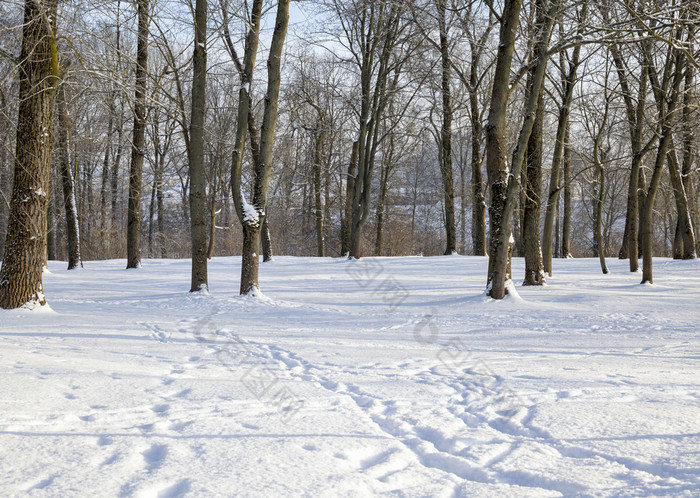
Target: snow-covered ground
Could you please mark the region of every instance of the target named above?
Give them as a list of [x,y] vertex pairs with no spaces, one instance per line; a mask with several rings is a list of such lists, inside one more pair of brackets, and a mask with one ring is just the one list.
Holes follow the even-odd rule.
[[[64,263],[52,263],[44,282],[52,312],[0,311],[0,495],[5,496],[333,496],[700,496],[700,261],[655,260],[655,285],[639,286],[640,275],[626,272],[626,263],[610,259],[611,275],[600,275],[596,259],[555,261],[555,275],[544,288],[518,288],[521,298],[494,302],[483,297],[486,259],[469,257],[330,259],[280,257],[260,268],[264,299],[237,298],[240,258],[216,258],[210,265],[211,296],[189,296],[189,261],[147,260],[142,270],[124,270],[124,261],[88,262],[84,270],[66,272]],[[514,275],[523,275],[522,260],[514,260]]]

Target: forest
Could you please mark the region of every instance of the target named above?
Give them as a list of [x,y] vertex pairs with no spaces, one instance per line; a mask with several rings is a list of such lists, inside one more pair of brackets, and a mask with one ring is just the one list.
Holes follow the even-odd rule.
[[[257,293],[265,284],[258,279],[259,260],[279,255],[351,257],[455,254],[488,256],[487,295],[501,300],[514,280],[542,286],[552,274],[552,258],[599,257],[602,273],[608,273],[605,256],[629,260],[629,271],[641,271],[641,282],[653,283],[652,257],[696,258],[698,221],[698,66],[696,32],[700,5],[697,1],[579,0],[314,0],[269,2],[265,0],[9,0],[0,4],[0,254],[0,307],[12,309],[31,303],[45,304],[41,273],[47,259],[68,261],[69,268],[80,268],[84,261],[125,258],[128,268],[140,268],[142,258],[192,258],[191,292],[208,289],[207,263],[214,256],[242,255],[240,294]],[[525,275],[510,275],[510,257],[525,257]]]

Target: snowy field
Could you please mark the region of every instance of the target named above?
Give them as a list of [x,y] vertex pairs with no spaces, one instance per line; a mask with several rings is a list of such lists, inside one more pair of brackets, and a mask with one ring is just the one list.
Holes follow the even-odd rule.
[[[603,276],[595,259],[555,261],[555,275],[544,288],[517,288],[521,298],[494,302],[484,297],[486,258],[453,257],[346,260],[280,257],[260,267],[264,299],[237,298],[240,258],[216,258],[210,265],[211,296],[189,296],[190,261],[148,260],[142,270],[124,271],[125,261],[87,262],[84,270],[66,272],[64,263],[52,263],[45,277],[46,295],[54,312],[0,311],[0,496],[100,497],[105,496],[445,496],[700,496],[700,261],[655,260],[655,285],[639,286],[640,275],[627,273],[627,262],[610,259],[611,275]],[[523,260],[514,260],[514,275],[523,276]]]

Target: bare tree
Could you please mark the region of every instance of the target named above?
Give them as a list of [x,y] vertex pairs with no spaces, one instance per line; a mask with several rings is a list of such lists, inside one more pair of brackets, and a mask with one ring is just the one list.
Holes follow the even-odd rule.
[[47,216],[50,168],[51,162],[53,98],[59,75],[55,30],[56,26],[57,0],[26,0],[25,4],[21,54],[18,60],[19,82],[19,107],[13,183],[8,226],[0,275],[0,308],[11,309],[27,305],[46,306],[42,280],[42,269],[45,261]]
[[241,189],[242,158],[245,147],[245,140],[250,114],[249,94],[252,81],[259,38],[262,4],[262,0],[254,0],[251,11],[249,29],[246,42],[241,85],[239,92],[237,127],[231,172],[231,184],[234,203],[240,221],[243,227],[243,244],[240,293],[246,295],[254,295],[259,292],[258,272],[259,262],[260,233],[263,219],[266,215],[267,199],[271,171],[272,151],[279,95],[281,56],[287,30],[289,15],[289,0],[282,0],[278,3],[276,20],[268,58],[268,78],[263,121],[260,134],[260,159],[254,175],[255,181],[252,204],[248,204]]
[[149,0],[137,0],[138,32],[136,67],[133,132],[129,181],[127,236],[127,269],[141,267],[141,211],[142,175],[145,150],[145,137],[147,105],[146,101],[149,25],[150,16],[149,9]]
[[67,104],[65,91],[66,79],[64,74],[64,79],[57,89],[55,103],[58,116],[57,147],[58,151],[58,158],[62,181],[66,219],[68,246],[68,270],[82,267],[80,248],[80,234],[71,163],[71,122]]

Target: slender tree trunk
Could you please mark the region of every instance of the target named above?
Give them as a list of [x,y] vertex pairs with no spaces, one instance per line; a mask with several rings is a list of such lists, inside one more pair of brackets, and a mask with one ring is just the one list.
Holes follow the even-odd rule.
[[[544,269],[551,278],[552,274],[552,247],[555,216],[558,209],[560,188],[560,173],[561,165],[569,123],[570,110],[574,95],[574,91],[579,63],[581,46],[577,45],[573,50],[569,67],[568,73],[565,73],[565,53],[561,52],[560,64],[561,68],[563,89],[561,106],[559,112],[555,142],[550,173],[549,188],[542,239],[543,259]],[[582,6],[580,25],[581,30],[587,11],[587,3]],[[563,26],[560,24],[560,34],[564,39]]]
[[58,158],[62,181],[66,219],[68,247],[68,270],[82,268],[80,245],[80,236],[73,181],[71,170],[70,152],[71,144],[71,122],[66,101],[64,83],[58,86],[55,103],[58,116],[58,127],[57,138]]
[[508,0],[505,4],[502,18],[501,33],[493,84],[491,104],[487,129],[487,168],[491,185],[492,207],[491,237],[487,286],[488,295],[495,299],[502,299],[507,292],[507,270],[509,258],[509,241],[511,237],[512,217],[519,191],[518,181],[535,118],[540,91],[543,84],[548,57],[547,48],[554,18],[550,12],[545,17],[537,44],[542,46],[535,67],[524,112],[524,119],[510,163],[510,172],[506,158],[506,109],[508,100],[510,69],[521,4],[521,0]]
[[314,146],[313,165],[313,177],[315,212],[315,222],[317,246],[317,257],[325,257],[324,230],[324,225],[322,197],[321,161],[323,141],[323,132],[317,131],[314,135],[315,142]]
[[265,218],[264,216],[261,231],[261,245],[263,256],[263,262],[271,262],[274,258],[271,236],[269,226],[269,216],[268,214],[269,208],[267,208]]
[[26,0],[24,8],[24,22],[22,30],[22,45],[18,68],[19,80],[19,105],[14,173],[8,227],[0,275],[0,308],[11,309],[26,306],[46,306],[46,299],[43,292],[42,273],[46,255],[47,212],[49,199],[51,160],[53,95],[58,78],[58,58],[54,33],[56,24],[57,0]]
[[605,252],[602,228],[602,219],[604,203],[606,192],[606,175],[604,163],[605,157],[604,153],[601,148],[601,142],[604,131],[606,128],[609,109],[609,101],[606,99],[606,106],[602,122],[594,140],[593,149],[593,160],[595,169],[598,176],[598,190],[594,205],[595,221],[595,233],[596,251],[600,262],[602,274],[608,274],[608,269],[606,265]]
[[189,163],[190,189],[189,197],[191,237],[191,285],[190,292],[208,292],[207,252],[207,214],[206,181],[204,158],[204,127],[206,107],[207,37],[207,0],[196,0],[194,25],[195,37],[193,60],[193,77],[191,99],[191,104]]
[[440,138],[441,154],[441,160],[440,169],[443,182],[445,217],[446,243],[445,255],[456,253],[457,243],[455,218],[454,195],[452,153],[452,103],[450,85],[450,71],[451,67],[450,50],[448,38],[449,28],[447,24],[447,14],[446,0],[437,0],[436,5],[438,12],[438,20],[442,69],[441,78],[442,108],[442,122]]
[[359,152],[359,137],[352,143],[351,155],[348,167],[346,182],[345,202],[344,211],[344,217],[341,226],[341,256],[349,255],[350,247],[350,240],[352,221],[352,210],[357,168],[357,163]]
[[394,135],[392,134],[389,139],[388,151],[382,159],[382,165],[380,179],[380,191],[376,210],[377,226],[377,231],[375,243],[375,256],[381,256],[382,251],[384,227],[386,222],[386,200],[388,195],[389,179],[393,165],[394,150]]
[[57,259],[56,248],[55,212],[56,210],[54,206],[55,198],[54,180],[55,176],[51,175],[49,182],[50,186],[48,194],[47,224],[46,228],[47,240],[46,257],[47,261],[52,261]]
[[108,126],[102,170],[101,180],[100,201],[100,234],[102,241],[102,250],[104,255],[107,251],[108,247],[107,234],[108,221],[107,212],[107,202],[109,179],[111,146],[113,137],[114,126],[115,100],[114,92],[111,92],[109,98],[109,107]]
[[570,131],[569,123],[567,124],[565,133],[563,158],[564,170],[564,203],[562,227],[561,254],[562,259],[571,257],[570,243],[572,212],[572,185],[571,162]]
[[241,176],[242,154],[244,149],[246,130],[250,118],[248,102],[249,85],[252,80],[259,35],[262,0],[255,0],[252,7],[251,26],[247,37],[242,76],[242,84],[239,91],[239,105],[236,138],[232,163],[232,190],[237,213],[243,226],[243,245],[240,293],[246,295],[259,293],[258,270],[259,265],[260,231],[264,219],[267,202],[267,194],[271,172],[272,150],[279,94],[281,55],[288,24],[289,12],[289,0],[282,0],[278,3],[277,12],[268,61],[268,78],[260,145],[260,161],[255,176],[255,182],[252,206],[246,202],[241,189]]
[[[506,293],[509,241],[511,237],[511,223],[506,209],[508,177],[507,164],[506,123],[506,113],[509,96],[509,83],[516,33],[519,23],[522,0],[505,0],[502,14],[498,50],[494,74],[488,120],[485,130],[486,136],[486,160],[488,179],[491,186],[490,227],[490,240],[489,263],[487,283],[487,294],[496,299],[502,299]],[[513,171],[513,175],[519,176],[520,171]]]
[[129,190],[127,224],[127,269],[141,267],[141,210],[142,174],[144,157],[146,118],[146,97],[148,50],[149,12],[149,0],[137,0],[138,32],[134,113],[134,118],[131,160],[129,179]]
[[[670,145],[672,141],[672,131],[674,124],[674,118],[680,85],[683,77],[683,57],[680,51],[669,49],[667,65],[664,71],[664,81],[660,82],[653,64],[648,44],[644,49],[645,64],[648,69],[648,74],[655,94],[659,94],[664,89],[668,89],[669,85],[667,80],[672,78],[673,82],[670,87],[668,100],[664,99],[659,99],[659,118],[660,122],[659,145],[652,175],[643,207],[641,223],[642,241],[643,247],[642,254],[643,260],[642,283],[653,283],[652,266],[653,234],[653,212],[655,199],[661,179],[664,162],[667,158]],[[675,64],[675,70],[673,74],[670,69],[670,64]]]
[[542,174],[542,136],[544,116],[544,94],[542,88],[538,100],[534,124],[529,138],[525,174],[526,181],[524,186],[525,198],[523,209],[523,223],[522,228],[525,265],[525,274],[523,285],[545,285],[545,280],[542,251],[541,251],[539,231]]

